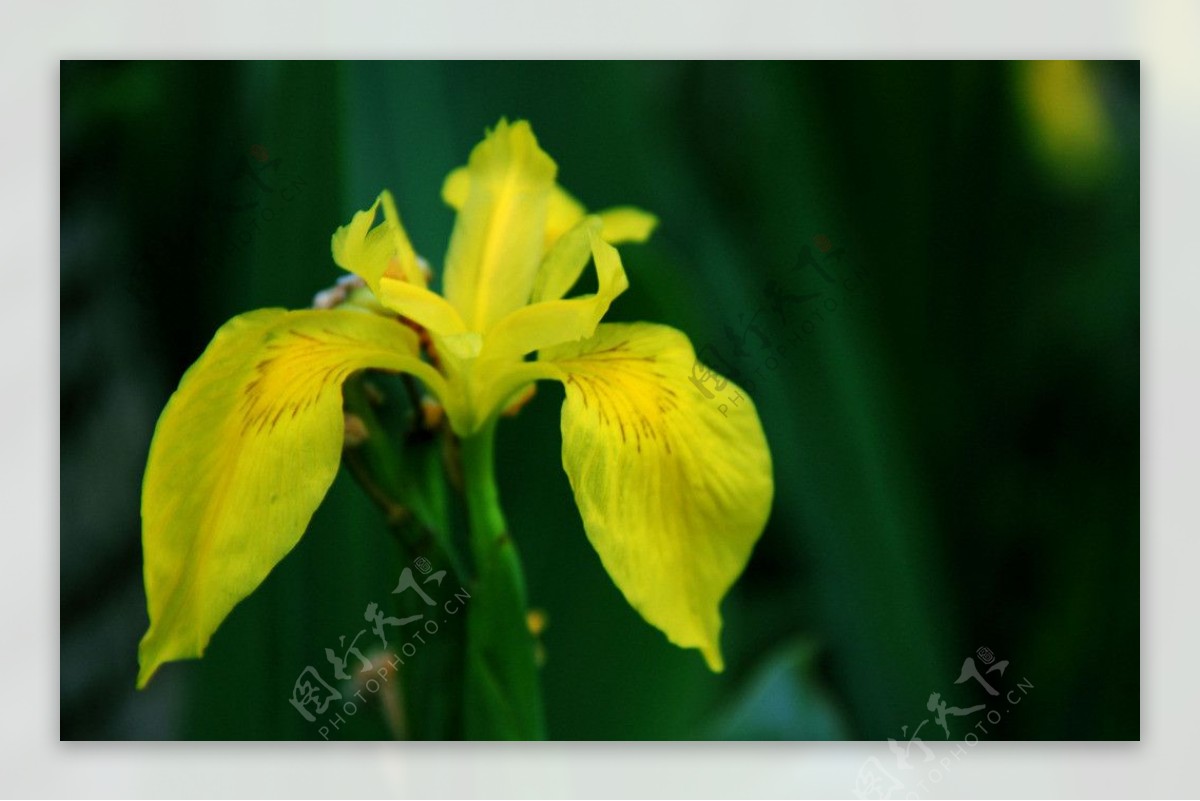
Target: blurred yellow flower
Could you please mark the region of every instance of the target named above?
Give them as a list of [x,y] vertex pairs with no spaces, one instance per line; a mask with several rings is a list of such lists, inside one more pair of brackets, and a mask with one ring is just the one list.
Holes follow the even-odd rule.
[[1083,188],[1093,185],[1113,162],[1114,133],[1097,84],[1093,64],[1077,61],[1029,61],[1016,64],[1020,94],[1023,101],[1034,148],[1047,172],[1059,183],[1070,188]]

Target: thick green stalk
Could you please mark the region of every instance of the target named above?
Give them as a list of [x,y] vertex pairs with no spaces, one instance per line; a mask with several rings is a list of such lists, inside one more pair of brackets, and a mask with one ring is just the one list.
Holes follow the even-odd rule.
[[470,540],[477,576],[468,610],[465,710],[465,731],[469,739],[541,739],[545,737],[543,709],[535,657],[535,643],[526,623],[527,603],[524,579],[519,557],[501,510],[495,478],[494,447],[495,421],[476,434],[462,441],[463,478],[470,525]]

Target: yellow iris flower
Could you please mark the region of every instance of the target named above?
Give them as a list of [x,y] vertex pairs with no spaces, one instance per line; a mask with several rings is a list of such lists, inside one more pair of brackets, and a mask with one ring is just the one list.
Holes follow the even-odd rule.
[[[645,240],[657,223],[652,215],[626,207],[592,215],[556,184],[557,166],[539,146],[527,122],[500,122],[472,152],[468,164],[447,176],[442,196],[458,213],[445,261],[444,297],[431,291],[388,191],[333,235],[333,261],[362,278],[389,315],[353,308],[253,311],[228,321],[184,377],[162,413],[150,449],[141,498],[149,627],[139,647],[139,687],[166,661],[200,656],[218,625],[296,544],[337,473],[345,435],[341,386],[354,372],[368,369],[410,373],[436,395],[456,436],[477,435],[538,380],[552,379],[566,386],[561,415],[562,459],[589,539],[616,585],[635,609],[678,646],[700,649],[711,669],[721,671],[719,602],[744,567],[768,517],[774,488],[770,455],[756,411],[749,399],[725,411],[689,382],[698,366],[688,338],[672,328],[651,324],[601,324],[601,318],[629,284],[614,243]],[[591,261],[599,283],[595,294],[565,298]],[[435,358],[426,358],[414,326],[426,330]]]

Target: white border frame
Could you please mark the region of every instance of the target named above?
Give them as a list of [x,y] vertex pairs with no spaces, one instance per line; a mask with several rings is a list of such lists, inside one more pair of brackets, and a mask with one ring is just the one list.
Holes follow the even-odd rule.
[[[233,744],[91,744],[58,742],[58,166],[59,58],[120,57],[540,57],[971,58],[1076,57],[1142,59],[1143,159],[1142,203],[1143,473],[1141,743],[983,743],[948,771],[930,797],[1100,797],[1194,795],[1195,712],[1200,708],[1196,675],[1200,507],[1196,502],[1200,445],[1200,284],[1197,191],[1200,181],[1200,4],[1181,2],[838,3],[679,3],[615,0],[602,6],[521,0],[471,8],[463,3],[259,3],[148,2],[6,4],[0,29],[0,105],[4,146],[0,152],[0,220],[6,252],[0,263],[6,302],[0,320],[5,375],[0,401],[0,498],[7,513],[0,573],[0,689],[0,793],[129,797],[197,796],[770,797],[849,796],[862,760],[880,753],[878,744]],[[30,598],[42,598],[37,616],[29,615]]]

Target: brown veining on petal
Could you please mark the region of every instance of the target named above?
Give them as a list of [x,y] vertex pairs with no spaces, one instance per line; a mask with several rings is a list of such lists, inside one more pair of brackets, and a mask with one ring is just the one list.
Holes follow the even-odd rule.
[[364,367],[362,342],[335,331],[324,329],[320,330],[321,337],[292,329],[270,333],[262,348],[264,353],[253,368],[254,378],[245,385],[240,409],[243,433],[271,431],[284,419],[292,420],[321,401],[327,389],[338,388],[354,372]]
[[[580,400],[585,411],[595,410],[595,419],[602,426],[616,428],[623,444],[633,446],[638,454],[653,443],[659,444],[667,455],[673,454],[670,438],[670,418],[678,412],[677,393],[669,386],[667,375],[651,366],[658,362],[655,356],[635,356],[628,348],[628,341],[623,341],[607,348],[587,353],[584,358],[563,360],[561,364],[568,372],[565,384],[569,393],[574,393]],[[654,387],[654,392],[647,392],[648,387]]]

